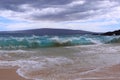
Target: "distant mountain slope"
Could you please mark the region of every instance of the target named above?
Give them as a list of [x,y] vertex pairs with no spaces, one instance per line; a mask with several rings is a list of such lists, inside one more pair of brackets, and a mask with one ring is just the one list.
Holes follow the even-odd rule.
[[27,30],[13,31],[2,31],[1,30],[0,35],[4,35],[2,36],[7,35],[18,36],[22,36],[27,35],[25,36],[36,35],[67,35],[80,34],[97,34],[95,33],[86,31],[78,30],[62,29],[51,29],[47,28],[44,28],[40,29],[35,29]]
[[120,35],[120,30],[116,30],[116,31],[103,33],[102,35],[110,35],[108,36],[115,35]]

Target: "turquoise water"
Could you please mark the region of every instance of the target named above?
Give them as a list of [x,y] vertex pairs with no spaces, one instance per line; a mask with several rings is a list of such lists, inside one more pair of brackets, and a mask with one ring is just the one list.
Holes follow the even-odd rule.
[[3,49],[23,49],[34,48],[38,48],[53,47],[69,46],[82,45],[96,44],[100,44],[115,43],[119,43],[120,41],[120,36],[108,36],[92,35],[79,35],[63,36],[46,36],[48,35],[44,36],[38,36],[32,35],[34,36],[24,37],[26,36],[22,37],[11,37],[13,36],[7,37],[0,37],[0,48]]

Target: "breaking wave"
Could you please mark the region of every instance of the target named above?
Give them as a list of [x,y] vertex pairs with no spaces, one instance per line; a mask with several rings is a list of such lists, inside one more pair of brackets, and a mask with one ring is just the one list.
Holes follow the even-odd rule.
[[52,47],[68,46],[81,45],[97,44],[113,43],[120,43],[120,36],[108,36],[92,35],[73,35],[69,36],[39,36],[23,37],[0,37],[0,48],[3,49],[20,49],[33,48],[37,48]]

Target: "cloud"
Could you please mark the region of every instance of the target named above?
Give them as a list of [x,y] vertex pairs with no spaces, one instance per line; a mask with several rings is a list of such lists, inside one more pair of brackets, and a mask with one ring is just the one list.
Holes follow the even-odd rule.
[[[98,31],[100,32],[107,31],[120,28],[119,26],[114,26],[117,25],[118,25],[120,20],[120,0],[0,0],[0,17],[4,17],[4,23],[0,23],[0,29],[5,28],[5,30],[20,30],[24,29],[43,28],[54,28],[75,29],[79,29],[84,30],[97,32]],[[9,19],[10,23],[9,21],[10,24],[7,24],[5,19]],[[113,26],[111,27],[108,26]],[[10,21],[11,20],[13,21]],[[103,21],[100,21],[101,20]]]
[[[96,18],[96,16],[99,16],[101,18],[107,18],[105,17],[112,19],[110,18],[115,18],[117,17],[113,15],[120,14],[120,10],[119,12],[120,6],[120,1],[118,0],[0,0],[0,15],[6,17],[13,19],[18,19],[34,21],[60,21],[83,20],[87,20],[92,18]],[[108,17],[109,16],[111,17]]]
[[6,30],[21,30],[30,29],[34,29],[37,28],[35,29],[40,28],[58,28],[59,29],[60,28],[65,29],[69,29],[80,30],[78,29],[89,31],[100,32],[104,32],[114,30],[118,28],[119,27],[114,28],[114,29],[111,27],[104,27],[107,26],[113,25],[113,26],[117,24],[119,25],[119,22],[116,20],[109,20],[111,21],[106,21],[102,22],[98,21],[90,22],[92,21],[86,22],[82,22],[81,24],[81,21],[77,21],[67,22],[60,22],[56,23],[52,22],[45,22],[44,24],[44,21],[40,21],[38,24],[38,22],[22,23],[24,22],[10,24],[6,25]]

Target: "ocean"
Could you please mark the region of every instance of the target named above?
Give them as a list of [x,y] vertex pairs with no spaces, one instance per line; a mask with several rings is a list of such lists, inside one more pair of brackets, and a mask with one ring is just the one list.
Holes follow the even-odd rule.
[[0,49],[6,49],[4,50],[9,49],[32,49],[41,48],[56,47],[74,46],[79,45],[85,45],[98,44],[102,44],[115,43],[119,43],[120,41],[120,36],[108,36],[92,35],[77,35],[61,36],[46,36],[48,35],[42,36],[38,36],[32,35],[34,36],[26,36],[20,37],[4,36],[0,36]]
[[[120,80],[120,75],[117,71],[113,73],[112,71],[110,72],[114,67],[120,71],[120,68],[119,70],[120,64],[120,36],[112,36],[92,35],[73,35],[53,36],[46,35],[44,36],[36,36],[35,35],[31,36],[16,37],[8,36],[0,36],[0,68],[7,68],[18,67],[17,71],[18,75],[27,79],[38,80],[99,80],[111,80],[115,78],[116,80]],[[119,66],[119,67],[117,67],[115,66]],[[94,75],[96,74],[97,76]]]

